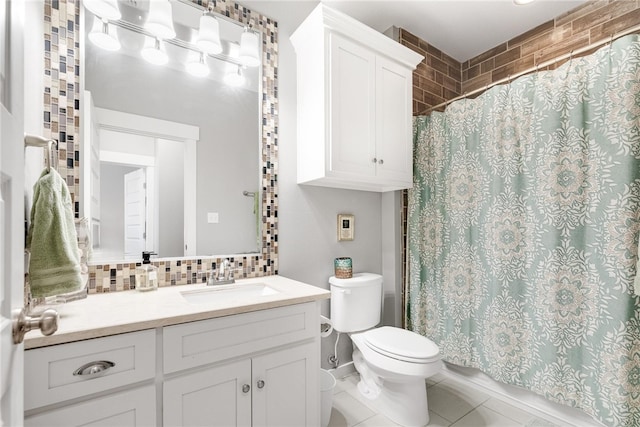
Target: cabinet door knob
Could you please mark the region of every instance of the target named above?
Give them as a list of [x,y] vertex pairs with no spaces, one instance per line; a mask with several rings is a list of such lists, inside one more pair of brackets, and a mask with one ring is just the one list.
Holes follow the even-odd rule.
[[383,158],[382,160],[381,158],[378,162],[379,164],[383,164],[384,162]]
[[250,385],[248,384],[244,384],[242,387],[242,392],[246,394],[247,393],[250,391]]
[[258,380],[257,382],[257,386],[260,390],[261,389],[265,386],[265,382],[262,380]]
[[115,363],[108,361],[100,360],[102,361],[96,361],[90,362],[80,367],[73,372],[73,376],[91,376],[96,375],[105,371],[115,366]]
[[373,158],[372,161],[372,163],[377,163],[378,159],[377,161],[377,158]]

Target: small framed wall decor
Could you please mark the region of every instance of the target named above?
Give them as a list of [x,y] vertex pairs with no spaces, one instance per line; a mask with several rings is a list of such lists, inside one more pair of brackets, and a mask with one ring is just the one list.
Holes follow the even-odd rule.
[[337,233],[338,241],[350,241],[354,240],[355,225],[354,220],[354,215],[350,214],[338,214],[337,221]]

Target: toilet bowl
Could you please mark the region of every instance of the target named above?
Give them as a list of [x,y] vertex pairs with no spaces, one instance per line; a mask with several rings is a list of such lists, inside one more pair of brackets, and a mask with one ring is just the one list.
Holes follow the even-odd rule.
[[429,421],[426,385],[425,379],[437,373],[443,365],[437,345],[427,338],[413,332],[399,328],[386,326],[375,328],[380,319],[382,292],[382,276],[369,273],[359,273],[348,279],[330,278],[331,292],[331,316],[334,329],[349,334],[354,347],[353,358],[355,368],[360,373],[359,392],[373,403],[380,413],[401,426],[425,426]]

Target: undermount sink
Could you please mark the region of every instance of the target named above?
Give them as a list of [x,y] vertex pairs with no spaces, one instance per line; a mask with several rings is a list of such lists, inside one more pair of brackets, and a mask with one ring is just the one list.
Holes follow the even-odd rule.
[[250,283],[246,284],[222,285],[195,290],[180,292],[181,296],[188,302],[194,304],[200,304],[216,302],[216,303],[225,302],[240,301],[244,299],[252,298],[275,295],[280,292],[262,283]]

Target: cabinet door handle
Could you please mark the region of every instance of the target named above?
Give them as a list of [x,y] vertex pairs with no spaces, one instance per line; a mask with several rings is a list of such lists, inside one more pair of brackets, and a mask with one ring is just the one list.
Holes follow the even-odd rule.
[[262,380],[258,380],[257,382],[257,386],[260,390],[261,389],[265,386],[265,382]]
[[384,162],[384,161],[385,160],[381,159],[377,162],[382,165]]
[[248,384],[244,384],[242,387],[242,392],[246,394],[247,393],[250,391],[250,385]]
[[115,366],[115,362],[100,360],[102,361],[96,361],[90,362],[82,366],[74,371],[73,374],[75,376],[92,376],[103,372]]

